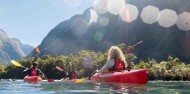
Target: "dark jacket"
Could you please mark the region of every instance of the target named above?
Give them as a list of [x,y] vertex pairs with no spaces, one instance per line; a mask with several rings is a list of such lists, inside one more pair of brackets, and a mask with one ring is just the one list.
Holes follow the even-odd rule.
[[78,79],[78,73],[76,71],[73,71],[69,72],[68,76],[70,80],[71,79]]

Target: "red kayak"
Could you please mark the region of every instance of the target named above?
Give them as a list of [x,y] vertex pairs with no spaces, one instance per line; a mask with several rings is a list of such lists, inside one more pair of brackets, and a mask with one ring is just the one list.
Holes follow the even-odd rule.
[[127,83],[142,84],[146,84],[148,81],[148,73],[149,73],[147,69],[141,69],[137,70],[133,70],[120,72],[115,72],[101,73],[103,74],[97,73],[92,76],[91,75],[91,80],[96,83],[100,82],[104,82],[117,83]]
[[25,76],[24,79],[25,82],[36,83],[43,81],[42,80],[42,78],[38,76]]

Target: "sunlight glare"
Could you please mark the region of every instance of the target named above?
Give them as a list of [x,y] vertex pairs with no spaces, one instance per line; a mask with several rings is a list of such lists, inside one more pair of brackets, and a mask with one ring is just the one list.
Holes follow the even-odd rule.
[[125,5],[125,0],[109,0],[107,6],[108,12],[114,15],[117,15],[121,12]]
[[177,17],[178,17],[175,11],[169,9],[165,9],[161,11],[160,12],[158,17],[158,21],[159,25],[164,27],[168,28],[174,25],[174,23],[175,25],[177,21]]
[[109,24],[109,18],[105,17],[101,17],[99,21],[100,25],[105,27],[106,26]]
[[120,14],[121,19],[124,21],[129,23],[137,19],[138,14],[138,10],[136,6],[130,4],[126,4],[126,5],[123,9]]
[[86,21],[82,19],[76,18],[75,20],[74,18],[72,25],[71,24],[72,31],[75,35],[79,36],[83,35],[87,32],[88,26],[87,22]]
[[103,37],[105,33],[105,28],[99,28],[101,29],[96,29],[94,34],[93,37],[94,41],[98,42],[102,41]]
[[90,56],[86,57],[82,59],[82,64],[84,68],[91,68],[93,65],[93,58]]
[[159,9],[153,6],[148,6],[144,8],[143,9],[141,15],[141,17],[144,23],[152,24],[156,22],[157,22],[157,18],[158,16],[160,11],[159,10]]
[[93,5],[94,10],[98,13],[101,14],[103,14],[107,12],[107,6],[106,8],[108,0],[94,0]]
[[186,12],[181,13],[178,17],[177,24],[176,22],[177,27],[181,30],[188,31],[190,30],[190,13]]
[[90,16],[89,25],[92,23],[96,23],[98,18],[98,16],[96,12],[97,11],[95,11],[92,9],[90,9]]
[[184,39],[183,38],[184,42],[183,41],[184,48],[184,53],[186,57],[190,56],[190,33],[185,33],[185,36],[183,37]]

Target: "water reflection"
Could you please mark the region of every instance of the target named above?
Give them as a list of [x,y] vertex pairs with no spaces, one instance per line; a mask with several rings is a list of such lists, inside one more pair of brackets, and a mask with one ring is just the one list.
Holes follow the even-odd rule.
[[113,94],[117,93],[121,93],[124,94],[122,93],[127,94],[125,93],[129,94],[128,93],[132,94],[130,93],[134,94],[132,93],[143,92],[147,92],[149,89],[147,85],[148,84],[143,85],[135,84],[129,84],[119,83],[121,84],[115,83],[96,83],[98,84],[94,84],[94,88],[95,90],[104,91],[109,91],[109,93],[115,93]]
[[190,89],[189,91],[190,86],[190,82],[182,81],[149,81],[148,84],[144,85],[132,84],[126,84],[120,83],[122,84],[114,83],[93,83],[89,80],[87,80],[83,83],[78,83],[68,82],[57,80],[56,82],[52,83],[50,83],[46,81],[44,81],[40,83],[35,84],[29,83],[27,83],[22,80],[3,80],[1,81],[0,82],[0,94],[9,94],[7,93],[14,94],[12,93],[21,94],[46,94],[91,94],[190,94]]

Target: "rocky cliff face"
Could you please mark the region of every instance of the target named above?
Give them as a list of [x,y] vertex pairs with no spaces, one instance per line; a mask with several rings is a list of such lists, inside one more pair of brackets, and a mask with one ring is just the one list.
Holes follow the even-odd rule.
[[12,38],[19,46],[24,53],[25,56],[29,55],[32,51],[34,48],[34,47],[27,44],[20,43],[22,42],[18,39],[14,38]]
[[26,48],[30,48],[26,50],[31,51],[32,51],[33,48],[31,48],[20,43],[20,41],[16,39],[12,39],[7,36],[5,32],[1,29],[0,30],[0,63],[4,65],[8,64],[9,62],[10,64],[10,60],[15,59],[13,60],[18,60],[22,58],[27,55],[27,52],[22,51]]
[[[87,9],[83,14],[76,15],[68,20],[62,22],[52,29],[49,33],[44,39],[39,47],[41,51],[40,55],[47,54],[57,55],[61,54],[65,54],[76,53],[81,50],[86,50],[103,51],[107,50],[110,46],[115,45],[122,43],[126,43],[127,45],[131,45],[143,39],[143,43],[135,48],[133,51],[137,56],[139,60],[150,58],[154,58],[158,60],[165,60],[170,55],[176,57],[178,57],[184,61],[190,64],[190,52],[189,48],[190,40],[190,33],[188,29],[181,29],[175,24],[181,22],[176,18],[176,14],[178,17],[181,13],[190,11],[189,5],[190,1],[180,0],[127,0],[126,2],[128,8],[126,9],[127,13],[125,13],[123,17],[119,15],[108,12],[102,11],[98,12],[99,9],[94,9],[97,7]],[[153,18],[155,13],[150,13],[144,17],[148,19],[143,19],[143,9],[148,6],[153,7],[153,11],[159,11],[158,15],[156,15],[155,22],[151,20],[149,24],[143,21],[148,21]],[[98,8],[102,6],[101,10],[107,9],[103,5],[107,3],[107,0],[104,0],[104,3],[99,5]],[[185,25],[189,26],[190,22],[187,17],[187,21]],[[170,14],[164,14],[164,12],[168,12],[168,8]],[[35,55],[34,51],[31,55]],[[175,22],[174,24],[171,22]]]

